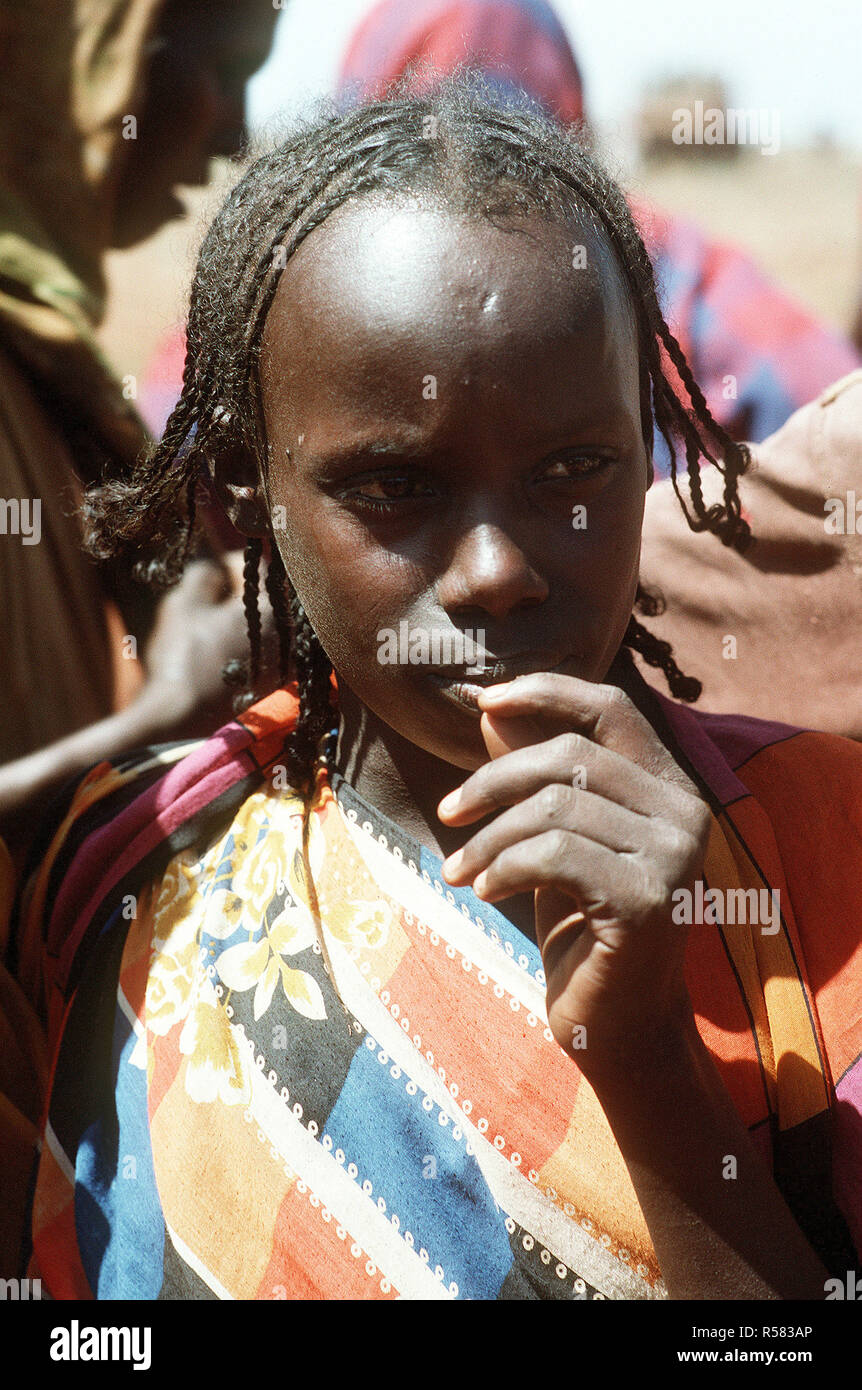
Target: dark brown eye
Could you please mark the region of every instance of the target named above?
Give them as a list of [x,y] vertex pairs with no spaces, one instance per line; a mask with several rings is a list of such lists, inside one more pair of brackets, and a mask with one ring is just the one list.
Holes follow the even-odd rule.
[[567,455],[552,462],[541,472],[541,478],[553,481],[574,479],[588,477],[600,472],[603,467],[612,461],[603,455]]
[[340,494],[349,504],[361,510],[395,514],[400,502],[413,502],[436,494],[434,488],[421,474],[405,471],[360,479]]
[[415,486],[415,480],[410,479],[407,475],[399,475],[373,480],[363,484],[359,495],[372,498],[376,500],[397,500],[412,495],[411,489]]

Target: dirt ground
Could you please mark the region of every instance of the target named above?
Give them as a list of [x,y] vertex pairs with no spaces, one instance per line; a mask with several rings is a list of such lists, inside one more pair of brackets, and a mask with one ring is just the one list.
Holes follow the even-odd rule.
[[[628,186],[661,207],[696,219],[717,238],[746,248],[772,277],[835,328],[846,332],[852,318],[862,266],[860,251],[860,188],[862,184],[858,159],[838,151],[783,152],[771,157],[746,149],[733,162],[689,155],[642,167],[628,180]],[[105,350],[120,374],[141,376],[157,342],[173,324],[183,319],[196,252],[201,236],[232,177],[229,167],[221,166],[215,186],[187,191],[189,214],[185,220],[174,222],[141,246],[109,257],[110,304],[101,334]]]

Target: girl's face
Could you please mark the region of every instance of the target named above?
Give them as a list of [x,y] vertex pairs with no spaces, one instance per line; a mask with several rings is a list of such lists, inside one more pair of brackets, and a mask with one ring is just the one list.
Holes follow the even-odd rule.
[[488,759],[470,686],[496,683],[528,671],[555,669],[593,681],[605,679],[629,621],[637,585],[642,514],[652,470],[642,433],[635,318],[609,249],[588,226],[554,224],[534,215],[488,220],[405,198],[358,200],[339,209],[304,242],[283,273],[264,330],[260,385],[268,443],[267,490],[273,533],[302,604],[338,676],[375,718],[428,753],[470,771]]

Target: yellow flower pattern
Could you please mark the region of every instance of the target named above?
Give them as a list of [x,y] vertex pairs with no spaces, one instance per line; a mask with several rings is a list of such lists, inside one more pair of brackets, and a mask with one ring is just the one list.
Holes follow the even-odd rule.
[[[162,1037],[180,1024],[179,1049],[186,1059],[185,1083],[188,1094],[199,1103],[249,1104],[251,1059],[232,1025],[226,1008],[232,996],[253,990],[252,1011],[256,1023],[268,1012],[278,992],[295,1012],[310,1020],[326,1020],[327,1012],[322,989],[312,974],[290,963],[318,941],[317,912],[333,935],[349,949],[382,947],[394,922],[391,904],[378,896],[369,876],[369,901],[335,893],[331,885],[320,888],[325,851],[323,831],[316,816],[311,816],[305,858],[302,852],[302,799],[262,790],[246,799],[229,829],[202,857],[185,850],[170,862],[161,881],[152,912],[151,958],[146,991],[146,1027],[151,1034]],[[315,887],[320,896],[314,909]]]

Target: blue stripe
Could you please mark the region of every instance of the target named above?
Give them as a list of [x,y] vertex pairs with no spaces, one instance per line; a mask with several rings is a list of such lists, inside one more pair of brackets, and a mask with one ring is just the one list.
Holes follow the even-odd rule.
[[128,1062],[136,1040],[127,1017],[117,1008],[114,1037],[118,1058],[116,1092],[107,1098],[102,1114],[84,1133],[76,1155],[75,1215],[80,1256],[90,1285],[98,1299],[157,1299],[163,1281],[164,1223],[154,1175],[147,1105],[147,1073]]
[[542,958],[538,945],[525,935],[492,905],[478,898],[469,887],[457,888],[446,883],[441,877],[442,859],[423,846],[420,851],[419,866],[421,873],[427,873],[435,890],[449,902],[458,908],[473,921],[480,919],[488,936],[495,934],[500,940],[505,954],[519,963],[526,972],[534,976],[542,970]]
[[456,1140],[451,1121],[441,1126],[437,1105],[423,1109],[423,1091],[410,1096],[405,1089],[409,1078],[402,1072],[393,1079],[391,1058],[379,1061],[380,1045],[367,1037],[357,1052],[341,1092],[323,1131],[358,1169],[357,1185],[369,1180],[373,1189],[367,1201],[385,1200],[387,1219],[396,1214],[402,1233],[410,1232],[417,1253],[422,1247],[428,1252],[431,1271],[441,1265],[446,1286],[456,1282],[459,1298],[495,1299],[513,1260],[505,1225],[505,1214],[497,1207],[473,1155],[467,1153],[465,1135]]

